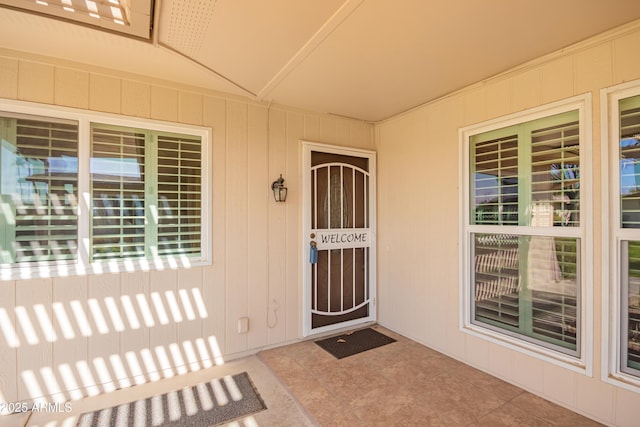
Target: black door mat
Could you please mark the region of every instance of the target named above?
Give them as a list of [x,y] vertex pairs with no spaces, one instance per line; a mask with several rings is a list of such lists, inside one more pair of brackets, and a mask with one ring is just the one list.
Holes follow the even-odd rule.
[[370,328],[350,332],[337,336],[316,341],[314,342],[338,359],[340,359],[395,342],[396,340]]
[[182,426],[199,427],[205,427],[214,426],[264,410],[266,406],[254,386],[246,371],[232,376],[227,376],[180,390],[84,414],[80,416],[77,427],[145,427],[149,426],[174,427]]

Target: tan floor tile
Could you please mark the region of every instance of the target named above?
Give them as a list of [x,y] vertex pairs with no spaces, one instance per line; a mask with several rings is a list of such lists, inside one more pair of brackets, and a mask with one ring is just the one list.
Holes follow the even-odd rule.
[[470,425],[474,427],[496,427],[500,426],[511,427],[518,427],[522,426],[531,427],[549,427],[550,424],[532,414],[525,411],[509,403],[505,404],[481,418],[476,422]]
[[441,426],[498,426],[599,425],[594,422],[563,408],[530,394],[519,388],[379,326],[373,328],[397,340],[391,344],[338,360],[313,342],[309,341],[261,353],[260,357],[269,365],[320,426],[410,426],[416,425]]
[[460,378],[461,380],[466,381],[505,401],[508,401],[525,392],[520,388],[467,365],[462,365],[452,372],[452,375]]
[[306,406],[312,403],[332,400],[335,396],[315,379],[310,377],[304,382],[297,383],[289,386],[288,388],[303,406]]
[[554,426],[573,426],[580,425],[581,427],[596,426],[602,425],[595,421],[567,409],[535,395],[525,392],[513,399],[511,403],[521,409],[531,414],[534,414],[545,421]]
[[308,371],[297,363],[296,361],[287,356],[280,356],[276,358],[272,358],[264,359],[262,354],[260,357],[280,378],[284,383],[291,384],[306,380],[309,375]]
[[503,405],[505,401],[494,394],[476,386],[463,378],[453,375],[444,374],[438,378],[437,383],[447,394],[449,403],[454,407],[463,409],[471,413],[477,418],[485,415],[491,411]]
[[350,408],[340,400],[330,396],[323,400],[315,400],[305,405],[305,407],[312,417],[322,426],[350,426],[364,425],[356,416]]

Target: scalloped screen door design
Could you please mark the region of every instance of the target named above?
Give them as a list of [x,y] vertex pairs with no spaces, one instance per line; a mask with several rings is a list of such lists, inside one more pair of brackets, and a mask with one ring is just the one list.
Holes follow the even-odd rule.
[[[363,157],[316,150],[311,149],[310,154],[308,188],[305,201],[310,207],[307,211],[305,232],[306,248],[305,260],[308,264],[306,271],[306,305],[310,332],[329,330],[375,319],[372,267],[375,256],[371,209],[374,205],[371,198],[372,188],[371,170],[373,153]],[[317,249],[316,263],[311,254],[314,244]]]

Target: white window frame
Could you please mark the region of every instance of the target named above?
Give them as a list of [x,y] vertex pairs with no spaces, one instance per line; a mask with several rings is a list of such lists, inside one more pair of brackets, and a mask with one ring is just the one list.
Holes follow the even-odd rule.
[[640,79],[601,90],[601,133],[602,147],[601,151],[602,165],[602,207],[603,217],[602,240],[607,250],[602,250],[602,352],[603,368],[601,372],[602,381],[636,392],[640,392],[640,377],[624,372],[621,365],[622,348],[621,265],[622,254],[620,248],[622,240],[640,240],[640,232],[636,229],[622,229],[619,220],[621,214],[619,193],[620,187],[619,152],[619,140],[620,136],[619,121],[620,114],[619,100],[640,95]]
[[[174,123],[142,118],[130,117],[113,114],[12,100],[0,99],[0,112],[24,114],[47,118],[73,120],[78,122],[78,255],[76,260],[23,263],[0,268],[0,280],[12,280],[94,274],[186,268],[211,264],[212,235],[211,230],[212,200],[212,161],[211,154],[212,129],[207,127]],[[202,233],[201,252],[197,258],[184,256],[96,261],[90,261],[90,231],[91,209],[90,175],[89,168],[91,144],[90,123],[96,123],[133,128],[140,128],[164,132],[189,135],[201,138],[201,178],[202,200],[201,229]]]
[[[589,376],[592,374],[593,323],[593,294],[592,191],[592,155],[591,94],[588,93],[534,108],[459,129],[460,162],[459,166],[460,204],[459,222],[460,226],[459,256],[461,273],[459,318],[460,330],[465,333]],[[512,233],[578,238],[580,242],[580,275],[581,279],[580,318],[581,329],[579,333],[577,349],[579,356],[568,355],[540,345],[483,327],[473,322],[471,317],[473,300],[471,293],[471,246],[473,233]],[[575,110],[578,110],[580,148],[580,168],[582,172],[580,180],[580,226],[573,227],[482,226],[470,225],[470,154],[469,150],[470,138],[475,135]]]

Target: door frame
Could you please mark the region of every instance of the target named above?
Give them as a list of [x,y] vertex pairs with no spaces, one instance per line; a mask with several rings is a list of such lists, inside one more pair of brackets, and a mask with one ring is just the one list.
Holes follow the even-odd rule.
[[[375,321],[377,317],[377,271],[376,226],[377,222],[376,215],[376,194],[377,190],[376,177],[376,151],[339,146],[302,140],[302,189],[301,194],[302,222],[301,245],[300,250],[302,265],[302,290],[301,294],[302,326],[303,337]],[[311,265],[309,261],[309,256],[311,220],[311,176],[310,172],[311,166],[311,155],[313,151],[364,158],[368,158],[369,170],[369,191],[367,195],[367,200],[369,216],[369,228],[371,232],[372,239],[369,251],[369,287],[368,291],[371,299],[368,316],[354,320],[312,329],[311,320],[312,316],[311,309]]]

